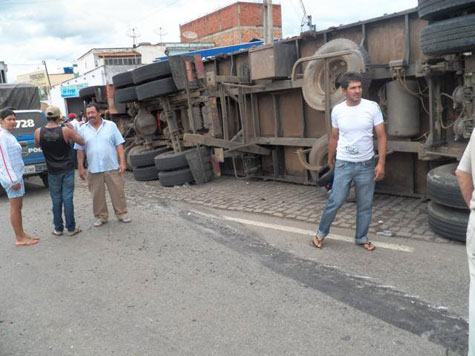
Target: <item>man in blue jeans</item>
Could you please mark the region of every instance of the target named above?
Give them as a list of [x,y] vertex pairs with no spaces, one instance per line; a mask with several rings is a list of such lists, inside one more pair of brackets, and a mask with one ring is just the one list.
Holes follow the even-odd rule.
[[[341,82],[341,89],[346,100],[334,107],[331,114],[332,128],[328,146],[328,165],[330,169],[334,169],[334,179],[332,189],[328,200],[323,212],[318,229],[312,241],[313,245],[318,248],[322,248],[324,240],[329,233],[331,225],[339,209],[346,199],[352,182],[354,182],[357,206],[357,216],[355,238],[355,243],[372,252],[376,248],[368,239],[367,235],[372,216],[372,204],[375,186],[375,182],[383,179],[385,170],[386,146],[387,141],[382,113],[377,103],[362,98],[362,78],[360,74],[352,72],[348,72],[343,75]],[[377,135],[379,160],[375,166],[373,140],[373,128]]]
[[60,119],[61,117],[60,110],[54,106],[49,106],[46,110],[46,115],[48,122],[44,127],[35,130],[35,146],[41,148],[45,157],[48,171],[48,181],[53,207],[53,217],[54,229],[52,233],[57,236],[63,235],[64,228],[62,214],[63,204],[66,223],[66,228],[70,237],[77,234],[82,231],[75,224],[73,199],[74,193],[74,164],[71,154],[71,143],[84,144],[84,141],[74,129],[66,127],[61,127]]

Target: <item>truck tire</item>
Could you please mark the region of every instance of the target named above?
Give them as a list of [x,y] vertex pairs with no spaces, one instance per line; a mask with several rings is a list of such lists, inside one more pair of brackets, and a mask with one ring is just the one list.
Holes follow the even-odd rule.
[[418,11],[420,19],[428,20],[432,21],[445,19],[449,17],[453,17],[455,15],[459,15],[466,9],[475,5],[475,0],[418,0]]
[[[320,47],[315,53],[315,55],[331,54],[332,53],[347,50],[354,50],[357,52],[345,56],[335,57],[330,60],[330,85],[331,91],[330,98],[332,107],[344,100],[344,96],[339,89],[339,81],[342,75],[347,71],[362,73],[366,72],[366,65],[369,64],[369,54],[360,46],[351,40],[340,38],[331,41]],[[316,110],[325,111],[325,100],[324,59],[318,59],[309,62],[304,72],[303,84],[302,89],[305,101],[311,107]],[[363,74],[364,79],[363,82],[364,89],[369,87],[369,76]]]
[[155,166],[153,165],[154,166],[139,167],[135,167],[133,170],[134,179],[138,181],[146,181],[157,180],[158,178],[158,171],[157,171]]
[[129,157],[130,151],[136,146],[129,146],[124,149],[124,153],[126,162],[126,170],[131,171],[133,170],[133,168],[130,163]]
[[148,150],[137,152],[132,152],[129,154],[129,158],[131,166],[135,168],[138,167],[144,167],[154,165],[154,158],[158,155],[162,154],[168,151],[170,149],[167,147],[161,147],[152,150]]
[[420,37],[420,43],[423,53],[429,56],[435,56],[460,53],[474,50],[475,46],[475,14],[473,15],[462,16],[447,20],[436,22],[422,29]]
[[[314,143],[310,152],[308,161],[310,165],[321,166],[327,166],[328,150],[328,137],[325,133],[325,135],[317,139]],[[316,182],[318,175],[318,171],[309,171],[313,182]]]
[[438,204],[454,208],[463,209],[468,209],[460,190],[455,174],[455,170],[457,166],[457,163],[452,163],[435,168],[429,171],[427,175],[427,194],[430,199]]
[[432,231],[441,236],[455,241],[465,242],[470,211],[466,210],[455,209],[444,206],[431,201],[428,206],[429,224]]
[[120,73],[112,77],[113,86],[118,89],[123,88],[130,86],[133,86],[134,84],[132,76],[132,71],[128,71],[126,72]]
[[168,152],[155,157],[154,161],[156,167],[159,172],[164,171],[170,171],[184,168],[188,168],[188,164],[186,159],[185,152]]
[[127,169],[131,171],[133,170],[133,167],[130,160],[130,155],[143,151],[145,151],[144,150],[143,146],[133,146],[126,154],[126,166],[128,167]]
[[187,168],[171,171],[160,171],[158,174],[159,180],[161,185],[165,187],[170,187],[184,184],[193,182],[193,176],[191,170]]
[[144,100],[151,99],[159,96],[166,95],[173,93],[177,90],[173,78],[169,77],[163,79],[155,80],[151,82],[140,85],[136,87],[137,94],[138,100]]
[[133,79],[135,85],[137,85],[152,81],[152,80],[161,79],[165,77],[171,76],[171,71],[170,66],[168,61],[164,61],[162,62],[158,62],[150,64],[137,68],[132,71],[132,75]]
[[82,99],[85,99],[89,98],[97,96],[96,95],[96,90],[102,90],[104,93],[105,89],[105,86],[91,86],[89,87],[88,87],[80,89],[79,93],[79,97]]
[[129,87],[117,90],[114,95],[114,100],[119,103],[128,103],[133,102],[138,100],[136,91],[136,87],[131,86],[133,87]]

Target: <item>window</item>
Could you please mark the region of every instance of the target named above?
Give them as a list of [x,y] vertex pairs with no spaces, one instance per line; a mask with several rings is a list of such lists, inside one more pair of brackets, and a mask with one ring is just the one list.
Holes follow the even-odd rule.
[[104,64],[107,65],[128,65],[141,64],[141,57],[117,57],[115,58],[104,58]]

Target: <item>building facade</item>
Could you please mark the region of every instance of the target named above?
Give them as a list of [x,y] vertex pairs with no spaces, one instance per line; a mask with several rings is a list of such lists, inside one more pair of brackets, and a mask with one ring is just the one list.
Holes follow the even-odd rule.
[[[206,42],[214,42],[217,47],[226,46],[247,42],[264,37],[264,7],[262,3],[253,3],[240,1],[230,5],[180,26],[180,34],[182,42],[193,42],[197,41]],[[273,37],[278,39],[282,38],[282,30],[281,7],[279,3],[272,5],[273,31]]]
[[76,77],[74,73],[47,74],[45,70],[40,70],[16,76],[16,83],[21,83],[30,84],[38,87],[40,92],[40,100],[48,100],[48,96],[50,91],[50,86],[53,86],[73,78]]

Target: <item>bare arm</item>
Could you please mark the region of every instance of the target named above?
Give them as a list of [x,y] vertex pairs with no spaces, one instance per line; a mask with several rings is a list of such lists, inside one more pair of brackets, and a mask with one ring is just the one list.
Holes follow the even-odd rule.
[[333,169],[335,160],[336,154],[337,145],[339,137],[339,129],[332,126],[332,130],[329,138],[328,149],[328,165],[330,169]]
[[120,166],[119,171],[121,174],[125,172],[126,168],[125,155],[124,147],[123,144],[119,144],[121,145],[116,146],[117,154],[118,152]]
[[83,150],[77,150],[77,154],[78,164],[79,175],[82,180],[85,180],[87,176],[84,166],[84,162],[85,154]]
[[387,151],[387,138],[385,130],[384,123],[382,123],[374,127],[377,135],[378,147],[378,163],[375,169],[375,176],[374,181],[378,181],[384,178],[385,170],[385,163]]
[[63,128],[63,135],[67,138],[67,142],[69,143],[74,142],[82,146],[86,145],[84,139],[73,129],[75,128]]
[[472,175],[466,172],[457,169],[455,172],[460,189],[463,197],[468,207],[470,207],[470,203],[472,196],[472,195],[474,188],[473,184]]
[[39,128],[35,130],[34,135],[34,143],[35,147],[40,147],[40,128]]

